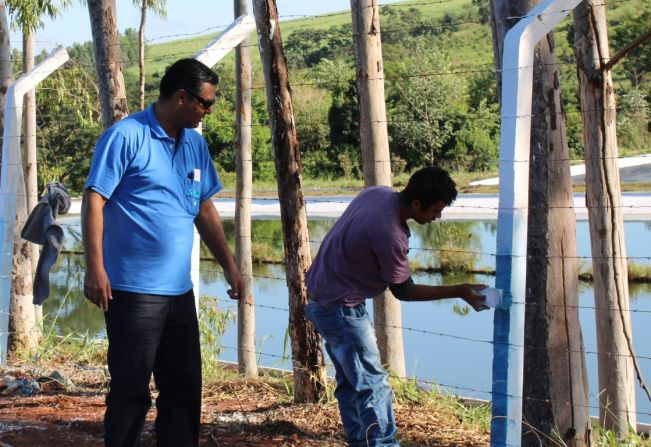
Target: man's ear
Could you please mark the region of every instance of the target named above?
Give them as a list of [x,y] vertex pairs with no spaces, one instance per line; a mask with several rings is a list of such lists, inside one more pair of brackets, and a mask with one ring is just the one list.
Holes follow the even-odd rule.
[[182,89],[178,89],[173,95],[173,99],[174,103],[180,106],[181,105],[185,102],[189,101],[188,95],[186,91]]
[[419,199],[415,199],[411,201],[410,205],[413,211],[422,211],[422,203]]

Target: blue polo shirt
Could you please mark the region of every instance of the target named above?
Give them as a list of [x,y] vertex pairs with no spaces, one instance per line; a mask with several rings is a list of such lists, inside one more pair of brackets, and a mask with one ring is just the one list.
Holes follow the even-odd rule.
[[193,129],[182,129],[177,143],[165,133],[158,121],[152,104],[147,110],[131,115],[115,124],[102,135],[96,146],[86,186],[108,199],[103,210],[104,220],[103,251],[105,268],[113,289],[131,292],[161,295],[179,295],[193,288],[190,273],[194,220],[199,211],[200,203],[216,194],[222,187],[208,151],[205,139]]

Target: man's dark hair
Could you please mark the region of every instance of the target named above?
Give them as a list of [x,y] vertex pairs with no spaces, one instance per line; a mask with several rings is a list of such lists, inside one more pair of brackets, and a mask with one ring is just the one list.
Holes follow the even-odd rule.
[[204,83],[209,83],[213,85],[218,85],[218,76],[208,67],[195,59],[189,58],[185,58],[177,61],[168,68],[162,78],[160,84],[160,98],[165,99],[170,97],[177,91],[181,89],[185,90],[195,95],[199,95],[200,90]]
[[457,195],[456,185],[446,170],[436,166],[429,166],[421,169],[415,172],[409,180],[407,185],[400,193],[400,197],[404,204],[408,204],[415,200],[419,200],[423,209],[428,208],[440,201],[444,202],[448,206],[456,199]]

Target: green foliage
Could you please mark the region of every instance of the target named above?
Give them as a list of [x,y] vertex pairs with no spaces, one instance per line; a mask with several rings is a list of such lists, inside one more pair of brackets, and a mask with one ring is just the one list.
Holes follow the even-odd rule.
[[[638,9],[636,13],[626,17],[622,20],[618,21],[610,33],[613,52],[618,51],[649,31],[649,25],[651,22],[651,5],[647,2],[643,2]],[[651,66],[651,45],[647,42],[641,45],[620,62],[623,66],[624,71],[627,77],[635,86],[645,82],[651,82],[648,71]]]
[[285,54],[290,68],[307,68],[315,66],[324,59],[335,59],[341,57],[351,57],[352,53],[351,24],[331,27],[327,29],[308,29],[298,30],[290,34],[284,44]]
[[[446,272],[467,272],[475,269],[479,257],[477,253],[481,251],[481,244],[476,227],[480,222],[456,222],[444,224],[434,223],[427,225],[415,225],[410,228],[413,234],[417,235],[427,247],[437,247],[434,258],[437,264],[431,267],[437,267]],[[415,260],[422,265],[431,266],[431,250],[416,251]]]
[[631,429],[628,435],[625,439],[618,439],[615,433],[610,430],[606,430],[595,422],[593,425],[593,434],[592,445],[596,447],[637,447],[648,446],[649,440],[637,434]]
[[465,316],[469,314],[470,310],[469,306],[456,304],[453,307],[453,312],[458,315],[461,316]]
[[387,86],[387,103],[392,152],[404,159],[410,169],[429,164],[436,164],[450,167],[460,164],[460,154],[455,152],[456,147],[454,137],[463,124],[464,108],[460,93],[464,90],[464,85],[458,78],[452,77],[430,76],[431,73],[449,71],[450,67],[444,54],[430,49],[423,49],[411,58],[395,65],[389,75],[391,80]]
[[122,59],[124,68],[137,67],[138,65],[139,43],[139,35],[137,30],[133,28],[127,28],[124,33],[120,35],[120,43]]
[[456,144],[454,152],[458,155],[461,167],[471,172],[484,171],[496,167],[499,153],[498,143],[499,131],[499,123],[498,119],[499,113],[497,104],[486,105],[483,99],[477,108],[467,113],[466,118],[456,136]]
[[202,373],[206,377],[211,377],[219,373],[219,367],[218,363],[221,350],[221,339],[228,327],[235,319],[234,315],[228,310],[225,312],[218,308],[219,300],[213,297],[202,296],[199,302],[199,312],[198,316],[201,341]]
[[73,194],[81,192],[89,169],[95,142],[101,133],[102,128],[98,89],[93,75],[82,65],[69,61],[62,69],[56,71],[42,82],[38,89],[37,102],[38,151],[39,183],[41,187],[52,181],[64,181]]
[[43,26],[43,15],[52,18],[59,16],[62,8],[66,7],[70,4],[70,0],[63,0],[56,2],[49,0],[7,0],[6,3],[11,20],[13,30],[20,30],[33,32]]
[[[166,0],[147,0],[147,9],[156,15],[161,18],[167,18]],[[133,4],[142,10],[143,0],[133,0]]]
[[489,0],[472,0],[472,4],[477,8],[477,12],[479,16],[480,20],[482,24],[487,24],[490,19],[490,5]]
[[93,47],[93,43],[91,41],[87,41],[83,43],[73,43],[67,50],[71,60],[75,61],[81,65],[88,67],[89,70],[92,70],[95,64],[95,56]]
[[651,105],[645,98],[644,94],[638,88],[633,88],[628,92],[620,95],[618,103],[621,110],[617,115],[617,128],[618,142],[622,148],[639,149],[648,149],[651,138],[650,128],[651,122]]
[[[475,172],[495,169],[499,137],[499,109],[493,65],[488,0],[459,0],[432,4],[409,0],[400,5],[381,6],[381,26],[392,168],[395,176],[433,162],[456,171]],[[346,185],[357,185],[362,175],[359,141],[359,113],[350,17],[342,14],[284,22],[282,28],[293,91],[292,95],[305,181],[330,182],[343,180]],[[42,183],[59,178],[73,184],[73,191],[79,191],[83,183],[96,137],[100,134],[92,42],[73,44],[67,51],[78,64],[77,72],[66,71],[68,78],[60,93],[38,89],[38,103],[43,110],[39,125],[43,147],[39,166]],[[618,102],[619,143],[623,153],[640,152],[649,145],[651,90],[648,74],[650,45],[644,45],[615,66],[613,71]],[[226,184],[231,185],[235,166],[235,95],[234,58],[230,54],[219,64],[217,71],[221,80],[212,114],[205,119],[203,130],[213,157]],[[578,83],[573,64],[572,20],[566,20],[555,30],[568,142],[574,158],[583,157],[582,129]],[[252,51],[253,77],[252,145],[254,182],[275,188],[275,169],[265,92],[258,51]],[[147,71],[146,103],[156,100],[161,74],[176,58],[193,54],[215,36],[206,36],[146,46]],[[645,31],[651,9],[642,0],[634,0],[630,3],[613,5],[608,15],[613,50],[621,48]],[[128,28],[121,37],[129,110],[136,110],[138,101],[137,32]],[[76,92],[82,84],[87,93]],[[37,0],[21,0],[25,5]],[[89,103],[94,112],[89,115]]]

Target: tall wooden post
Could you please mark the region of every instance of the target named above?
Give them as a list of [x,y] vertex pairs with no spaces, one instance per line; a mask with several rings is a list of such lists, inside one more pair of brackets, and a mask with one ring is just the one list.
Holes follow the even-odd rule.
[[117,22],[115,0],[88,0],[88,7],[89,11],[99,85],[103,124],[104,130],[129,114],[125,88],[120,43]]
[[636,428],[634,370],[631,326],[630,322],[627,267],[623,220],[620,205],[620,183],[617,162],[618,152],[617,148],[615,98],[610,70],[602,72],[602,68],[609,58],[609,50],[604,2],[585,0],[574,11],[575,54],[577,61],[582,113],[586,171],[586,203],[588,211],[594,280],[595,308],[598,350],[598,365],[600,412],[600,421],[605,428],[614,430],[617,437],[622,438],[627,435],[630,427]]
[[[351,0],[351,10],[357,70],[357,86],[360,108],[360,139],[364,176],[366,186],[380,185],[391,186],[392,182],[384,91],[384,75],[380,33],[379,6],[377,0]],[[400,302],[388,291],[375,297],[373,302],[375,329],[382,362],[398,377],[406,377]]]
[[[251,240],[252,161],[251,132],[251,88],[252,84],[249,39],[245,38],[236,49],[236,114],[237,133],[236,144],[237,148],[236,155],[237,184],[236,195],[235,223],[236,227],[235,256],[243,280],[244,294],[238,301],[238,364],[239,372],[248,378],[254,378],[258,375],[256,359],[255,328],[255,314],[253,288],[253,278]],[[235,18],[247,14],[248,4],[247,0],[235,0],[234,7]]]
[[[32,89],[25,94],[24,101],[24,134],[23,138],[25,155],[24,160],[24,169],[27,204],[27,213],[29,214],[34,208],[38,201],[38,180],[37,157],[36,134],[36,90]],[[34,51],[34,32],[23,31],[23,72],[28,72],[33,69],[35,60]],[[32,266],[32,272],[36,272],[39,254],[39,249],[38,245],[29,243],[29,255]],[[35,320],[39,326],[42,319],[42,305],[35,305]]]
[[32,349],[38,347],[39,334],[35,311],[36,307],[33,303],[33,284],[32,265],[30,257],[31,243],[21,238],[20,234],[23,226],[27,219],[27,205],[24,181],[22,178],[16,190],[16,218],[14,231],[13,246],[12,278],[10,315],[8,352],[16,352],[22,349]]
[[289,292],[289,332],[292,349],[295,391],[294,400],[298,402],[310,402],[318,400],[323,394],[326,377],[320,339],[314,327],[306,318],[307,293],[305,275],[311,261],[308,236],[306,209],[301,184],[301,161],[291,99],[291,92],[279,25],[275,0],[254,0],[253,4],[258,34],[259,47],[264,73],[275,163],[284,238],[286,275]]
[[146,77],[145,68],[145,35],[147,11],[148,7],[149,7],[148,0],[142,0],[141,9],[141,17],[139,29],[139,54],[138,58],[139,66],[139,110],[144,110],[145,106],[145,75]]

